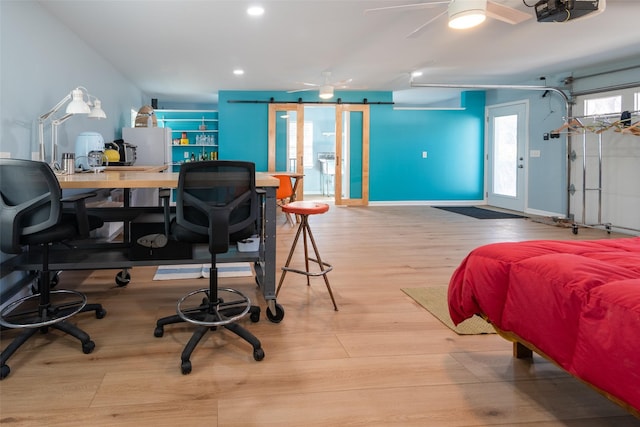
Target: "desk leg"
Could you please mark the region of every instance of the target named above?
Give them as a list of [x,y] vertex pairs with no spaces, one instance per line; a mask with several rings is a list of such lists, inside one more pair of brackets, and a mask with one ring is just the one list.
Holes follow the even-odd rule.
[[[126,244],[130,244],[130,222],[125,220],[123,223],[123,242]],[[123,188],[123,204],[124,208],[130,207],[131,188]]]
[[276,259],[276,199],[275,194],[277,190],[273,187],[268,187],[264,189],[266,193],[264,211],[264,258],[262,264],[262,277],[261,284],[264,297],[272,313],[276,313],[275,302],[275,289]]

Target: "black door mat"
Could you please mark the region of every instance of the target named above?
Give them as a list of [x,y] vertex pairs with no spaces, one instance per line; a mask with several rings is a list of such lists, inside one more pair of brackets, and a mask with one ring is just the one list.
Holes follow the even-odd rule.
[[435,208],[452,212],[472,217],[478,219],[499,219],[522,218],[526,218],[521,215],[513,214],[502,212],[486,209],[475,207],[468,207],[462,206],[448,207],[444,206],[440,207],[435,207]]

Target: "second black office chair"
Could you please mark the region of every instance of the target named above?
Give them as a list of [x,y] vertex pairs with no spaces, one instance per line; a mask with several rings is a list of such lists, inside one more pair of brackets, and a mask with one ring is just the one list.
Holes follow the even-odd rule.
[[261,308],[251,305],[250,299],[239,291],[228,288],[218,288],[218,273],[215,256],[229,251],[230,241],[246,238],[255,232],[259,209],[255,180],[255,165],[249,162],[231,161],[204,161],[188,163],[181,166],[176,194],[176,217],[171,226],[171,238],[197,243],[208,243],[211,260],[209,287],[192,291],[180,299],[177,304],[177,314],[158,320],[154,333],[155,337],[163,337],[165,325],[182,322],[186,322],[197,325],[196,329],[181,355],[181,369],[183,374],[189,374],[192,368],[190,356],[207,331],[222,327],[236,334],[253,346],[253,357],[258,362],[265,357],[260,341],[251,333],[236,322],[249,313],[251,321],[258,322]]

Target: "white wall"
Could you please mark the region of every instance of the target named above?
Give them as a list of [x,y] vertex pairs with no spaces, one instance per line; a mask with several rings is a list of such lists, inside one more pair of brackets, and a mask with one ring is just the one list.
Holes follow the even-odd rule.
[[[85,86],[92,95],[101,99],[103,108],[108,116],[106,120],[93,120],[80,115],[72,117],[61,126],[59,132],[60,152],[74,151],[76,135],[84,131],[96,131],[101,133],[106,142],[120,137],[121,128],[130,125],[129,111],[133,108],[137,110],[142,104],[143,93],[106,61],[95,53],[90,47],[44,10],[38,3],[31,1],[0,0],[0,152],[9,153],[10,157],[30,159],[33,152],[37,152],[37,118],[49,110],[77,86]],[[0,280],[0,296],[3,301],[12,293],[8,290],[21,280],[23,273],[13,273]],[[50,129],[45,134],[46,151],[50,151]],[[0,263],[10,257],[6,254],[0,253]]]
[[[76,86],[85,86],[92,95],[99,97],[108,119],[98,121],[82,115],[72,117],[59,128],[60,153],[73,150],[76,136],[83,131],[96,131],[101,133],[106,141],[118,138],[122,127],[129,125],[129,111],[133,108],[138,109],[142,104],[142,93],[120,73],[38,4],[32,1],[11,1],[1,0],[0,5],[0,56],[1,96],[0,113],[2,128],[0,132],[0,151],[10,153],[12,157],[30,159],[32,152],[37,152],[37,118],[49,110]],[[45,132],[45,145],[48,153],[50,149],[50,128]]]

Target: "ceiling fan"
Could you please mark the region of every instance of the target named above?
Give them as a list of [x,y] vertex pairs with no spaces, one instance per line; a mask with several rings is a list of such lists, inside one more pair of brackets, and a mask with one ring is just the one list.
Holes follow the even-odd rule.
[[344,89],[354,79],[348,79],[337,82],[331,82],[331,71],[326,71],[322,73],[324,80],[323,84],[310,83],[302,82],[301,84],[308,87],[300,89],[291,90],[286,93],[294,93],[303,91],[307,91],[319,89],[319,97],[322,99],[329,99],[333,97],[335,88]]
[[408,38],[413,38],[418,36],[433,22],[448,13],[449,21],[449,27],[457,29],[465,29],[478,25],[484,21],[487,16],[511,24],[515,25],[531,18],[533,16],[519,10],[496,2],[491,0],[445,0],[443,1],[434,1],[376,8],[364,10],[367,13],[396,10],[416,10],[428,8],[439,7],[447,5],[447,9],[417,28],[407,35]]

